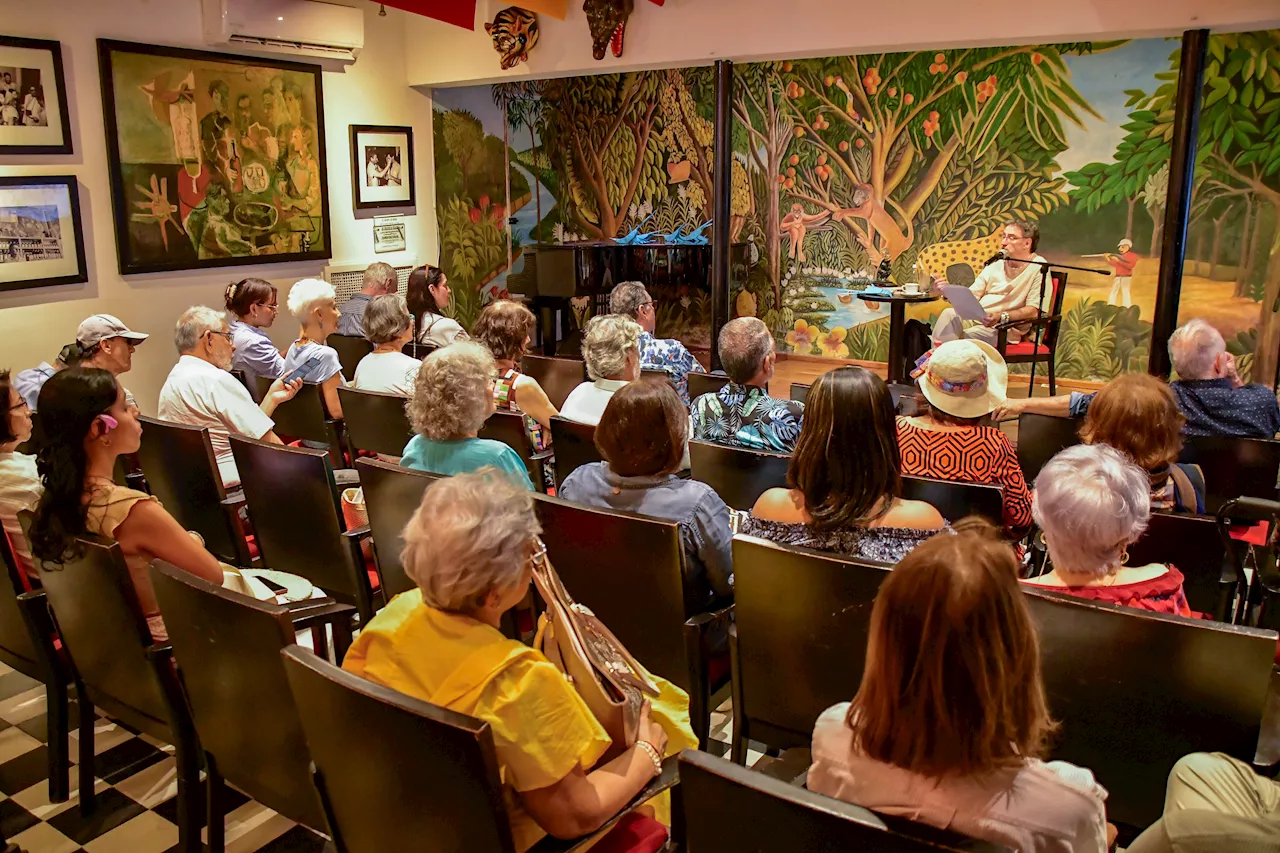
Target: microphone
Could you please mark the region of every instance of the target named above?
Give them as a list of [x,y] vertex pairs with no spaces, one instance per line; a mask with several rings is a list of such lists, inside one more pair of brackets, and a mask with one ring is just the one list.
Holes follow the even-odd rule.
[[985,267],[1000,261],[1004,260],[1008,257],[1005,252],[1003,250],[996,252],[996,253],[984,262],[983,266]]

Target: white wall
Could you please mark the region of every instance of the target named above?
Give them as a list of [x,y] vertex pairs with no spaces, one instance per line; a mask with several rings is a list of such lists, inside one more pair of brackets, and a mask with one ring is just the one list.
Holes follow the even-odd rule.
[[1067,41],[1097,38],[1175,35],[1187,29],[1206,27],[1227,31],[1262,29],[1280,25],[1280,4],[1273,0],[1064,0],[890,0],[881,4],[840,0],[667,0],[664,7],[637,0],[627,31],[624,55],[620,61],[609,54],[599,63],[592,58],[590,33],[581,2],[572,0],[565,22],[539,15],[541,36],[528,61],[504,73],[482,24],[510,3],[505,0],[480,0],[474,33],[419,16],[410,16],[406,27],[408,80],[412,85],[435,86],[489,82],[512,77],[547,77],[712,63],[718,57],[741,61],[814,57],[886,50]]
[[[221,294],[227,282],[247,276],[263,277],[285,290],[297,278],[318,275],[326,262],[260,265],[122,277],[118,271],[95,40],[100,37],[167,45],[201,47],[199,0],[0,0],[0,15],[6,35],[60,40],[66,73],[75,152],[71,156],[0,157],[0,175],[74,174],[78,177],[90,281],[86,284],[0,293],[0,366],[19,370],[54,358],[61,346],[71,341],[79,321],[96,312],[114,313],[136,330],[155,336],[135,353],[133,370],[122,378],[146,413],[154,413],[160,388],[177,356],[172,343],[172,326],[181,311],[196,303],[222,308]],[[344,72],[323,74],[333,264],[435,260],[436,254],[429,95],[406,86],[404,13],[389,9],[387,17],[378,17],[376,3],[348,0],[365,8],[366,46],[358,61]],[[411,125],[414,129],[417,215],[406,217],[407,252],[373,255],[372,223],[365,213],[358,220],[352,208],[348,125],[353,124]],[[277,344],[287,344],[298,330],[295,321],[283,310],[271,334]]]

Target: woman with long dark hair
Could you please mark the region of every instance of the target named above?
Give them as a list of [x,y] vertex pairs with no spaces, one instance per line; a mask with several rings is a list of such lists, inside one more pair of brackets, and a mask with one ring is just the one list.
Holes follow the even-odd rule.
[[467,340],[468,336],[460,323],[442,314],[450,303],[451,293],[446,274],[439,268],[425,264],[412,270],[408,279],[406,295],[407,307],[414,320],[415,340],[420,343],[435,347],[442,347],[459,340]]
[[109,371],[95,368],[72,368],[58,372],[45,383],[39,398],[43,438],[36,463],[45,489],[36,508],[30,543],[32,554],[50,570],[80,554],[76,539],[90,532],[114,540],[120,545],[154,639],[161,640],[167,637],[148,574],[149,563],[160,558],[209,582],[221,585],[224,574],[217,560],[150,495],[116,484],[112,476],[117,456],[137,452],[142,429],[133,408],[127,404],[123,389]]

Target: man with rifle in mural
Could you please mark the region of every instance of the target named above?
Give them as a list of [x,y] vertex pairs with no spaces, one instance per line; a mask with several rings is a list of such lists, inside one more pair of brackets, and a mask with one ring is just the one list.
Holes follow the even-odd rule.
[[1114,281],[1107,301],[1110,305],[1129,308],[1132,304],[1130,288],[1132,276],[1140,257],[1132,248],[1134,243],[1127,237],[1118,242],[1118,255],[1106,252],[1081,256],[1087,258],[1102,258],[1114,269]]

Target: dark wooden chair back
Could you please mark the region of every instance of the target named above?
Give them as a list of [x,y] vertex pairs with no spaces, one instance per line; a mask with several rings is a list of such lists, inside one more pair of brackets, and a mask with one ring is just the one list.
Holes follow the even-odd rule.
[[373,853],[422,849],[426,838],[438,853],[514,853],[492,736],[487,723],[428,704],[346,672],[294,645],[283,652],[285,667],[315,767],[315,779],[338,853]]
[[800,383],[791,383],[790,388],[790,399],[802,403],[806,402],[808,392],[811,385]]
[[[305,381],[295,396],[277,407],[272,415],[275,425],[274,431],[277,435],[323,443],[334,448],[340,448],[340,440],[335,421],[329,419],[324,405],[320,385]],[[263,377],[256,377],[261,394],[265,394],[274,380]]]
[[904,476],[902,480],[902,498],[923,501],[933,505],[947,521],[954,523],[967,516],[977,515],[987,519],[998,526],[1002,525],[1002,488],[996,485],[932,479],[924,477]]
[[1052,457],[1063,450],[1081,443],[1078,432],[1083,420],[1078,418],[1065,418],[1025,413],[1018,417],[1018,436],[1016,450],[1020,466],[1029,485],[1033,484],[1035,478]]
[[1140,611],[1028,588],[1028,603],[1040,634],[1043,673],[1051,714],[1062,723],[1052,742],[1051,757],[1089,768],[1110,794],[1106,806],[1111,820],[1143,828],[1161,817],[1167,777],[1177,759],[1196,751],[1222,751],[1250,763],[1254,757],[1276,649],[1277,633]]
[[143,428],[138,455],[150,491],[185,529],[200,533],[207,549],[225,561],[235,564],[246,564],[248,553],[244,538],[234,520],[235,508],[226,504],[227,494],[221,479],[207,429],[140,416]]
[[310,759],[297,709],[286,677],[281,650],[296,642],[288,607],[256,600],[213,585],[159,560],[149,570],[182,675],[195,727],[204,750],[215,757],[218,772],[240,790],[277,812],[319,831],[325,831],[324,816],[310,775]]
[[716,393],[729,382],[729,377],[726,375],[691,372],[686,375],[690,400],[695,400],[704,394]]
[[686,826],[685,848],[691,853],[794,853],[844,853],[848,851],[877,851],[881,853],[944,853],[948,851],[971,853],[998,853],[1006,848],[899,818],[882,816],[861,807],[823,796],[703,752],[685,750],[679,757],[680,785],[678,795],[682,800]]
[[402,532],[407,523],[420,504],[426,489],[439,475],[408,469],[395,464],[366,458],[357,460],[356,465],[364,495],[375,556],[387,601],[401,593],[415,588],[414,582],[408,578],[400,559],[400,554],[404,544]]
[[405,354],[417,359],[422,360],[438,348],[433,345],[426,344],[411,341],[403,346],[401,351]]
[[672,382],[672,377],[666,370],[658,369],[641,369],[641,380],[668,382]]
[[508,411],[495,411],[486,421],[479,431],[478,437],[499,441],[514,449],[525,463],[535,487],[539,486],[538,466],[533,462],[534,449],[528,433],[525,428],[523,415]]
[[[48,672],[47,650],[51,648],[52,636],[38,638],[33,632],[36,626],[31,624],[18,597],[27,593],[29,584],[24,581],[20,567],[8,536],[0,530],[0,558],[3,562],[3,569],[0,573],[0,661],[12,668],[29,676],[44,681]],[[37,641],[44,646],[45,651],[37,650]]]
[[556,461],[556,484],[558,490],[565,479],[573,470],[584,465],[602,461],[602,457],[594,443],[595,426],[570,421],[560,417],[552,417],[551,431]]
[[689,441],[689,449],[692,478],[710,485],[730,508],[749,510],[762,493],[771,487],[785,487],[790,456],[756,451],[699,441]]
[[585,363],[580,359],[561,358],[544,356],[526,355],[521,362],[521,372],[537,380],[553,406],[559,411],[570,392],[579,385],[587,381]]
[[393,394],[340,387],[338,391],[349,441],[353,449],[399,457],[414,434],[405,410],[406,398]]
[[372,352],[374,346],[365,337],[333,333],[324,341],[337,352],[342,372],[347,381],[351,381],[354,377],[357,365],[362,358]]
[[1198,436],[1186,438],[1180,461],[1199,465],[1203,472],[1206,486],[1205,505],[1206,514],[1214,514],[1226,502],[1239,497],[1253,497],[1275,500],[1277,496],[1277,476],[1280,471],[1280,440],[1236,437],[1208,436]]
[[1233,562],[1220,535],[1214,518],[1178,513],[1153,512],[1146,531],[1140,539],[1128,546],[1129,565],[1139,566],[1151,563],[1173,564],[1185,575],[1184,587],[1191,608],[1221,622],[1230,621],[1231,606],[1237,587],[1237,576]]
[[233,369],[228,372],[245,386],[255,403],[261,403],[264,393],[265,388],[269,388],[269,382],[264,386],[257,381],[257,377],[251,377],[243,370],[237,369]]
[[1056,270],[1051,272],[1049,285],[1052,289],[1052,294],[1049,315],[1056,318],[1047,324],[1041,343],[1051,352],[1055,349],[1061,326],[1061,317],[1067,286],[1068,273]]

